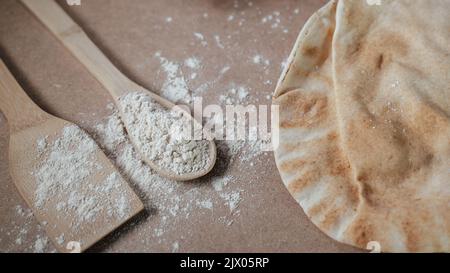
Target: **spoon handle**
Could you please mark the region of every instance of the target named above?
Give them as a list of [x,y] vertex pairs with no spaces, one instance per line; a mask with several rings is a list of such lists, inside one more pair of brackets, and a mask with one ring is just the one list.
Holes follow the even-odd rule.
[[30,126],[49,117],[49,115],[36,105],[28,96],[18,83],[2,60],[0,58],[0,109],[7,118],[11,131],[15,132]]
[[94,76],[109,92],[115,99],[127,93],[132,89],[137,89],[140,87],[130,80],[115,67],[111,62],[89,38],[87,35],[54,0],[21,0],[24,4],[63,44]]

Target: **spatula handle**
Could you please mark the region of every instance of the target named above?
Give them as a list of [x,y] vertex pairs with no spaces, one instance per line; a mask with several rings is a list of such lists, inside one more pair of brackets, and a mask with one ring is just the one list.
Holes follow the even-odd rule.
[[38,107],[28,96],[18,83],[2,60],[0,58],[0,109],[7,118],[11,131],[19,130],[25,128],[38,122],[46,119],[49,115]]
[[63,44],[94,76],[111,94],[112,96],[116,98],[127,93],[126,91],[134,87],[135,83],[130,80],[119,71],[88,37],[85,33],[67,14],[54,0],[21,0],[37,17]]

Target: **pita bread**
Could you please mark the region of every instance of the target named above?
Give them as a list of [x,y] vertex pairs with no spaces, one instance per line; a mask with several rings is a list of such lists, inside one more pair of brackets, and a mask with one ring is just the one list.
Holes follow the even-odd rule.
[[379,242],[383,252],[450,252],[450,20],[450,0],[421,1],[393,0],[382,0],[380,5],[369,5],[372,1],[360,0],[330,1],[310,19],[302,30],[275,92],[274,104],[280,105],[280,144],[275,152],[276,162],[285,185],[315,225],[331,237],[341,242],[362,248],[372,241]]

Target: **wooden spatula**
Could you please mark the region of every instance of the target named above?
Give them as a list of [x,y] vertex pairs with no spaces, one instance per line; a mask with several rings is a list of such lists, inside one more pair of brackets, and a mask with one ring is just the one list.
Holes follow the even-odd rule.
[[[123,117],[123,113],[119,102],[119,98],[133,92],[143,92],[147,94],[154,100],[167,109],[171,109],[176,106],[171,102],[144,88],[132,81],[119,71],[96,46],[83,31],[65,12],[55,1],[51,0],[21,0],[40,20],[70,51],[96,78],[109,92],[114,99]],[[141,153],[141,155],[146,163],[160,174],[170,179],[181,181],[192,180],[203,176],[210,172],[215,165],[216,157],[216,147],[214,141],[209,141],[209,162],[205,168],[197,172],[185,174],[179,174],[163,169]],[[130,141],[135,145],[137,151],[141,152],[135,142],[131,137]],[[128,130],[129,125],[124,122],[125,126]]]
[[[74,248],[83,251],[88,248],[138,213],[143,209],[143,204],[119,174],[113,165],[90,137],[75,125],[46,113],[33,103],[15,80],[1,59],[0,62],[0,108],[8,120],[10,131],[9,167],[12,178],[20,193],[32,210],[35,216],[46,230],[47,234],[59,251],[68,252]],[[78,144],[78,138],[82,137]]]

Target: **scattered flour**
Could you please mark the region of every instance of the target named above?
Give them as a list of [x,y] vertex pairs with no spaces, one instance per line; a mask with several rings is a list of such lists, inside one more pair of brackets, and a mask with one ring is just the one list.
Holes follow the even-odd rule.
[[44,253],[48,244],[48,239],[49,238],[45,237],[38,236],[34,244],[34,253]]
[[16,238],[16,242],[15,240],[16,245],[21,245],[22,243],[22,239],[23,238],[20,237]]
[[17,205],[16,208],[16,212],[19,216],[24,217],[25,215],[25,210],[21,207],[23,206]]
[[65,241],[65,236],[66,235],[62,234],[60,236],[56,238],[56,242],[60,245],[63,245]]
[[221,69],[220,74],[225,74],[226,73],[231,69],[230,66],[226,66]]
[[263,58],[259,55],[255,55],[252,60],[253,60],[253,63],[256,64],[260,64],[262,59]]
[[249,96],[249,92],[247,88],[243,86],[237,86],[233,84],[231,88],[226,92],[222,95],[220,95],[219,99],[222,104],[231,105],[237,105],[241,104],[245,102]]
[[199,40],[202,46],[206,47],[208,44],[206,40],[205,39],[204,35],[198,32],[194,32],[194,37]]
[[222,49],[225,49],[225,47],[222,42],[219,35],[214,35],[214,38],[217,46]]
[[235,178],[232,176],[226,176],[224,177],[216,178],[212,183],[214,190],[218,192],[222,191],[227,184]]
[[261,23],[264,24],[270,24],[271,29],[275,29],[280,28],[286,29],[282,24],[282,17],[280,12],[279,11],[275,11],[265,16],[261,19]]
[[[68,126],[63,129],[61,137],[51,144],[47,143],[45,138],[37,141],[37,148],[40,155],[39,162],[42,162],[35,173],[37,187],[35,197],[35,203],[36,207],[41,208],[45,205],[49,197],[75,190],[76,187],[80,187],[81,183],[87,179],[94,171],[97,167],[94,160],[95,154],[95,142],[90,138],[76,126]],[[42,147],[46,147],[50,146],[48,151],[44,151]]]
[[191,57],[185,60],[185,65],[190,68],[193,69],[199,69],[201,64],[199,60],[198,59],[194,57]]
[[[56,212],[59,219],[65,219],[72,224],[72,229],[76,230],[81,223],[93,223],[102,212],[106,212],[108,216],[123,219],[129,210],[129,204],[124,193],[120,192],[121,179],[119,174],[115,173],[110,174],[105,181],[96,181],[96,178],[103,174],[105,168],[98,161],[97,154],[97,145],[87,134],[76,126],[71,125],[65,127],[60,135],[53,141],[46,137],[37,141],[38,159],[39,164],[33,173],[36,179],[35,206],[42,210]],[[105,198],[105,196],[113,196],[116,198]]]
[[130,136],[138,147],[143,156],[158,165],[161,169],[166,170],[178,175],[194,173],[204,170],[210,164],[209,149],[209,142],[205,140],[192,140],[194,136],[190,129],[193,125],[192,120],[185,116],[179,111],[168,111],[159,104],[152,100],[151,97],[143,93],[131,93],[118,99],[124,115],[124,121],[129,131]]
[[188,104],[192,102],[192,96],[185,78],[180,67],[180,65],[165,58],[161,56],[161,52],[157,52],[155,55],[160,61],[163,70],[167,75],[166,79],[161,88],[161,95],[175,103],[179,102]]
[[211,200],[205,200],[203,201],[198,201],[197,204],[199,207],[211,210],[212,208],[213,210],[213,204]]
[[255,64],[260,64],[266,67],[270,65],[270,60],[269,60],[265,58],[261,55],[256,55],[252,58],[252,62]]
[[37,224],[31,209],[20,204],[14,205],[16,206],[11,207],[13,215],[12,221],[5,221],[1,223],[0,232],[8,237],[0,239],[1,247],[0,252],[6,253],[29,252],[52,252],[56,250],[51,245],[46,243],[48,239],[41,225]]
[[[249,130],[250,133],[246,140],[228,140],[222,141],[218,143],[218,147],[222,146],[229,151],[227,152],[232,160],[239,155],[239,159],[243,162],[248,162],[254,160],[267,151],[271,149],[271,139],[261,139],[257,134],[257,129],[253,127],[253,130]],[[222,95],[219,96],[219,101],[224,105],[245,105],[250,97],[248,88],[244,86],[240,86],[232,83],[232,87]]]
[[39,139],[37,143],[37,150],[39,154],[42,154],[45,150],[47,146],[47,138],[41,138],[43,139]]
[[179,244],[178,242],[174,242],[172,245],[172,253],[177,253],[179,250]]
[[193,92],[194,95],[196,96],[200,96],[205,92],[211,88],[221,80],[230,69],[230,66],[225,66],[219,71],[219,75],[214,79],[208,82],[206,82],[197,87]]
[[234,191],[230,193],[220,193],[220,196],[226,201],[228,206],[230,210],[230,212],[234,212],[237,208],[239,204],[241,201],[241,195],[239,191]]
[[203,41],[204,39],[204,38],[203,34],[196,32],[194,32],[194,36],[198,39]]

